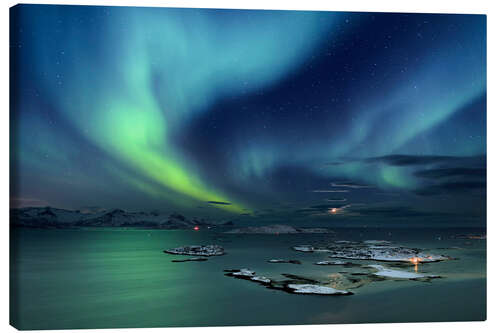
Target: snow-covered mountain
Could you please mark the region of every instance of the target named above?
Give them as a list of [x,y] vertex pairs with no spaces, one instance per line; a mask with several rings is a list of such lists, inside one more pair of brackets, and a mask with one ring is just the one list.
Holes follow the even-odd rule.
[[90,213],[84,213],[78,210],[74,211],[49,207],[28,207],[11,209],[10,219],[12,225],[17,226],[44,228],[86,227],[134,227],[158,229],[191,229],[196,227],[203,228],[209,228],[222,225],[209,222],[203,219],[189,219],[180,214],[162,214],[155,212],[129,212],[119,209]]
[[333,231],[323,228],[301,228],[295,227],[288,225],[274,224],[276,225],[271,225],[255,227],[247,227],[234,229],[226,232],[226,233],[245,234],[286,234],[309,233],[328,233]]

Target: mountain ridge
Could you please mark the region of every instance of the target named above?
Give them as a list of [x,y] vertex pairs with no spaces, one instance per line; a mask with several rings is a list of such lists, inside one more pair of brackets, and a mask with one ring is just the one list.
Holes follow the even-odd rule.
[[179,229],[208,228],[232,225],[231,221],[223,223],[218,223],[210,222],[204,219],[196,218],[190,219],[179,213],[162,214],[157,212],[130,212],[120,209],[114,209],[96,212],[82,212],[79,210],[70,210],[51,207],[35,207],[13,208],[10,211],[10,222],[12,226],[17,227],[42,228],[67,228],[90,227],[125,227],[159,229]]

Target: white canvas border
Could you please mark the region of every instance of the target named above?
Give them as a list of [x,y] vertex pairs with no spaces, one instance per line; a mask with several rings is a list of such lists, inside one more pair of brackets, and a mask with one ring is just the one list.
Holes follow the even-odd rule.
[[[500,326],[499,299],[500,284],[496,281],[499,274],[499,266],[494,264],[499,250],[498,233],[499,212],[495,210],[499,200],[499,177],[497,172],[500,168],[498,155],[500,143],[498,93],[499,62],[500,56],[498,48],[500,15],[498,2],[482,0],[469,1],[457,0],[432,0],[408,1],[386,0],[371,1],[367,0],[338,0],[334,1],[316,0],[301,1],[295,0],[282,1],[276,0],[241,0],[237,1],[219,0],[204,1],[200,0],[153,1],[121,0],[109,0],[99,1],[79,0],[40,1],[32,0],[25,3],[141,6],[176,7],[237,8],[260,9],[290,9],[313,10],[352,11],[454,13],[464,13],[487,14],[488,34],[488,61],[487,65],[488,81],[488,128],[487,132],[488,144],[487,160],[488,182],[488,316],[487,322],[456,323],[380,324],[294,326],[183,328],[168,328],[169,333],[181,332],[188,333],[202,331],[207,333],[230,332],[236,331],[243,333],[268,331],[294,333],[310,330],[321,333],[335,331],[386,333],[404,331],[408,333],[425,331],[426,333],[451,331],[458,333],[479,330],[486,332],[498,330]],[[1,60],[2,64],[1,99],[3,107],[0,113],[0,146],[2,159],[0,184],[1,222],[1,247],[0,252],[2,260],[0,317],[2,328],[8,331],[15,331],[9,324],[8,272],[9,250],[8,216],[9,206],[9,97],[9,48],[8,44],[9,34],[9,17],[8,8],[19,2],[5,1],[2,9]],[[166,328],[156,329],[134,329],[134,332],[158,332]],[[123,329],[112,329],[107,332],[121,332]],[[83,333],[92,330],[78,330]],[[57,332],[72,332],[65,330]]]

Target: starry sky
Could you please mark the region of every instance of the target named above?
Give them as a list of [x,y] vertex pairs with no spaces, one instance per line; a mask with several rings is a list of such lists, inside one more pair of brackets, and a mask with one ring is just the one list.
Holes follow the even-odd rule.
[[268,222],[313,223],[340,225],[414,225],[484,226],[486,213],[486,16],[469,15],[277,11],[77,6],[19,5],[11,8],[11,206],[51,206],[75,209],[112,208],[171,211],[217,218],[236,217],[250,223]]

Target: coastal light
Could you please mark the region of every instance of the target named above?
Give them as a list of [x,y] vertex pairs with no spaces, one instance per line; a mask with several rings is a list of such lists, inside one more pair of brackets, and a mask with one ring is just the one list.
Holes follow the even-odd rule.
[[417,257],[413,257],[409,259],[411,263],[412,262],[414,264],[414,268],[415,272],[418,272],[418,265],[422,260],[421,258]]
[[409,260],[414,264],[418,264],[421,260],[421,259],[417,257],[414,257]]
[[193,230],[198,231],[200,229],[199,226],[195,226],[193,229]]

